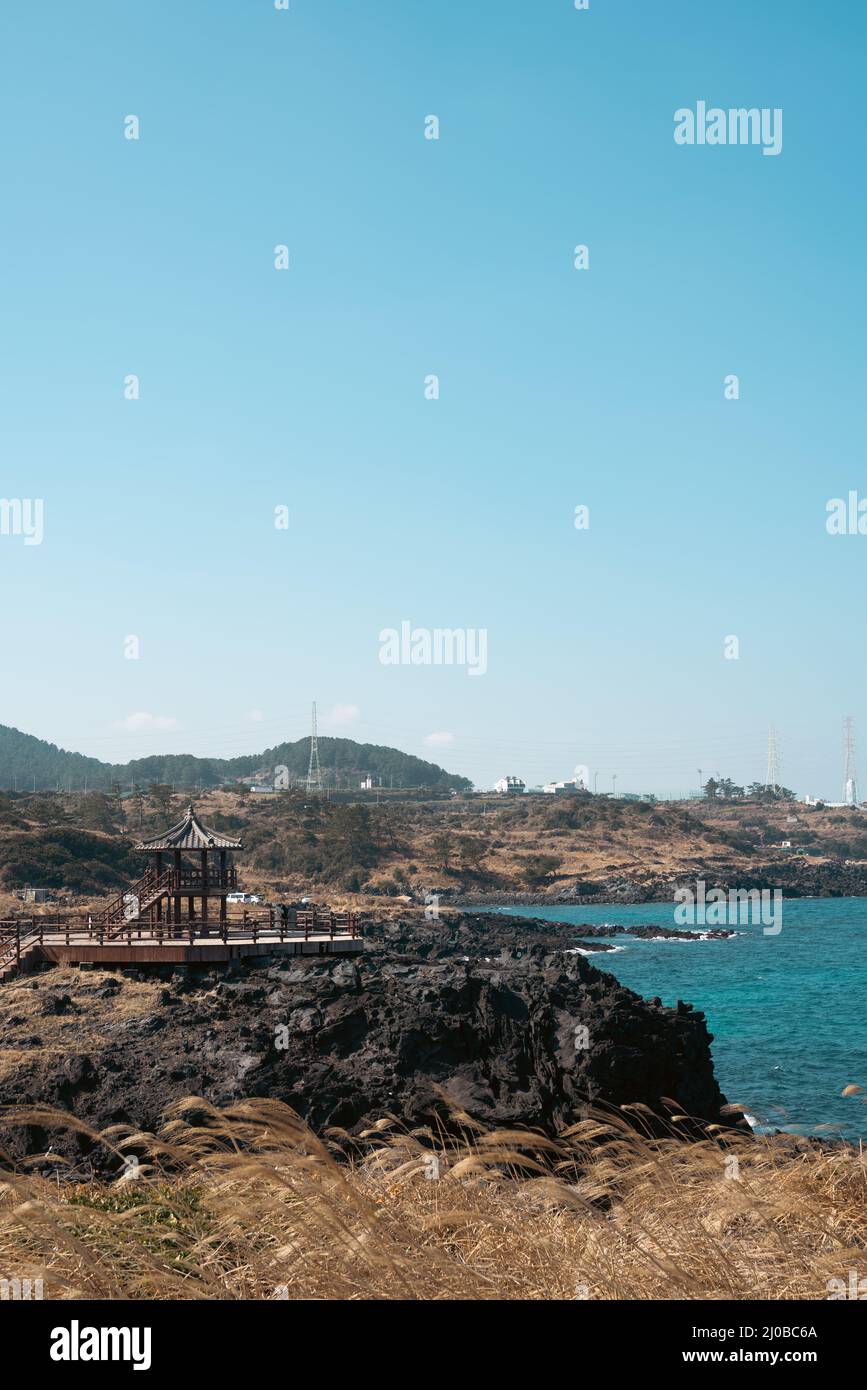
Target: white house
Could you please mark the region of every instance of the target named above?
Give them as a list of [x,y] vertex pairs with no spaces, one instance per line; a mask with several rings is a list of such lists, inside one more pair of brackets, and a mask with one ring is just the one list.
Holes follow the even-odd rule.
[[510,776],[506,776],[498,781],[495,785],[496,792],[500,794],[523,794],[526,788],[523,780],[518,777]]

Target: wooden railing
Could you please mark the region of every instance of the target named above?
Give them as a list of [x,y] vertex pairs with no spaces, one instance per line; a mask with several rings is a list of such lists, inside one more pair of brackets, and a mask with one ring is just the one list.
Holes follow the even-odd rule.
[[364,927],[356,914],[290,910],[284,918],[278,909],[271,908],[253,916],[245,908],[242,915],[213,921],[153,922],[140,918],[120,925],[108,923],[92,915],[68,914],[62,917],[0,921],[0,971],[13,962],[20,963],[22,952],[35,945],[122,944],[211,941],[233,942],[290,942],[325,936],[330,939],[361,939]]
[[181,892],[189,891],[198,894],[205,888],[209,892],[217,892],[225,889],[231,891],[237,888],[237,869],[228,867],[224,872],[217,869],[210,870],[204,879],[200,870],[182,868],[179,874],[173,870],[169,870],[172,876],[172,891]]
[[125,921],[130,915],[138,915],[147,899],[154,901],[153,895],[161,881],[167,877],[164,873],[159,880],[152,870],[148,870],[143,877],[109,902],[105,909],[94,915],[95,920],[104,925],[111,925]]
[[22,956],[33,946],[42,942],[41,926],[33,922],[19,922],[0,922],[0,974],[11,965],[20,966]]
[[146,911],[161,898],[165,896],[190,894],[217,893],[234,889],[237,884],[237,874],[234,868],[223,871],[214,871],[203,877],[201,871],[185,868],[180,871],[171,868],[163,870],[159,875],[151,868],[127,890],[110,901],[108,907],[95,915],[95,921],[106,926],[121,925],[131,918],[135,919]]

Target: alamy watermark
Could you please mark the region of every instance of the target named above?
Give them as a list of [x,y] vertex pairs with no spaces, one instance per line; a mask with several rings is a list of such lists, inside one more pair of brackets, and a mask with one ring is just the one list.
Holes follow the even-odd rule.
[[841,1278],[830,1278],[826,1284],[829,1301],[842,1300],[855,1300],[862,1301],[867,1300],[867,1278],[859,1276],[859,1271],[849,1269],[848,1283]]
[[487,629],[474,629],[414,628],[409,620],[403,620],[399,629],[387,628],[379,632],[380,645],[379,660],[384,665],[428,665],[465,666],[469,676],[484,675],[487,670]]
[[52,1328],[49,1355],[53,1362],[119,1362],[131,1362],[134,1371],[148,1370],[151,1365],[152,1331],[150,1327],[110,1326],[82,1326],[76,1318],[68,1325]]
[[5,1278],[0,1278],[0,1301],[40,1301],[44,1299],[44,1283],[43,1278],[39,1277],[35,1279],[25,1278]]
[[14,499],[0,498],[0,536],[23,536],[25,545],[41,545],[44,537],[44,499]]
[[678,888],[674,895],[674,919],[677,926],[700,926],[719,927],[745,925],[762,925],[764,935],[778,935],[782,928],[783,896],[781,889],[731,889],[713,888],[708,891],[704,880],[697,880],[695,887]]
[[763,156],[777,156],[783,151],[783,108],[728,108],[708,107],[705,101],[699,100],[694,108],[680,108],[674,112],[674,141],[680,145],[761,145]]
[[860,498],[857,490],[851,489],[845,498],[831,498],[826,503],[826,518],[825,527],[828,535],[867,535],[867,498]]

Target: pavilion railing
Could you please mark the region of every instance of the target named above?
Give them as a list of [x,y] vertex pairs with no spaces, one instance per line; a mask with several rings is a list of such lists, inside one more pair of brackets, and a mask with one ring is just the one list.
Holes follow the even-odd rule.
[[237,888],[237,869],[228,867],[225,871],[210,870],[205,877],[199,870],[182,868],[180,872],[169,870],[172,876],[172,884],[171,891],[196,893],[200,894],[204,890],[216,892],[224,890],[232,891]]

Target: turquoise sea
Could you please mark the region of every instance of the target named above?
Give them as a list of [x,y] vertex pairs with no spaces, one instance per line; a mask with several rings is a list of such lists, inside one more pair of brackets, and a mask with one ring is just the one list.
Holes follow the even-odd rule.
[[[726,941],[658,941],[618,937],[611,942],[623,949],[591,955],[592,963],[644,997],[660,996],[667,1006],[681,999],[704,1011],[714,1039],[712,1050],[717,1080],[730,1102],[742,1103],[757,1127],[823,1134],[836,1132],[850,1139],[867,1138],[867,898],[784,900],[782,928],[778,936],[764,936],[760,927],[739,926],[739,935]],[[675,927],[671,902],[628,906],[508,907],[494,909],[515,916],[534,916],[565,923],[650,923]],[[844,1098],[840,1093],[850,1084],[862,1085],[865,1094]]]

